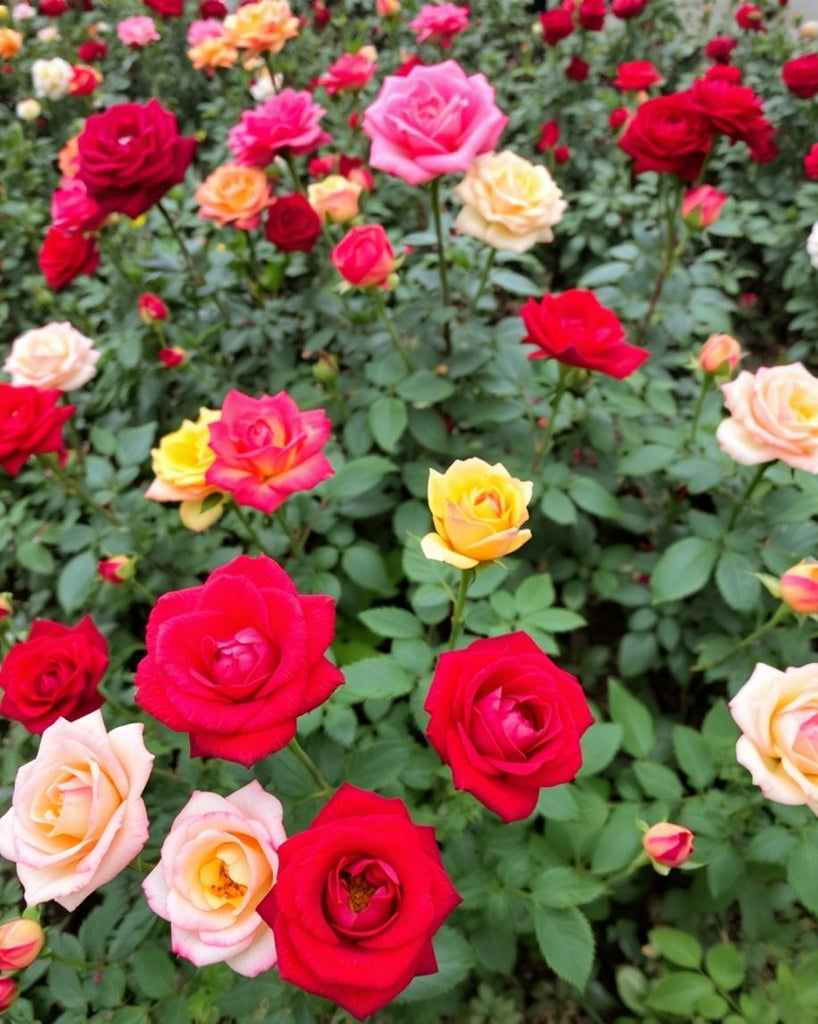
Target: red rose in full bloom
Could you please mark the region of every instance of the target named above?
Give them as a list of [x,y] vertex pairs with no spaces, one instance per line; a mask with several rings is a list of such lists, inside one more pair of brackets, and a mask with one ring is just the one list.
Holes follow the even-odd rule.
[[97,687],[107,668],[109,660],[107,642],[89,616],[85,616],[74,628],[49,620],[34,620],[27,640],[14,644],[0,666],[0,714],[19,722],[31,733],[40,734],[60,717],[73,721],[101,707],[104,700]]
[[592,31],[599,31],[603,28],[606,11],[606,4],[605,0],[581,0],[578,10],[578,18],[579,24],[587,30]]
[[297,251],[310,252],[322,231],[322,221],[303,194],[297,193],[285,196],[278,197],[268,209],[265,224],[265,236],[283,252]]
[[183,180],[197,145],[196,139],[179,136],[175,116],[153,98],[147,104],[127,103],[114,105],[102,113],[89,116],[77,142],[79,161],[77,176],[85,183],[88,192],[106,212],[118,211],[134,218],[145,212],[173,186]]
[[705,53],[708,58],[715,61],[723,63],[729,62],[732,52],[738,44],[738,40],[733,37],[727,36],[717,36],[708,41],[705,48]]
[[403,990],[415,976],[438,971],[431,938],[461,900],[443,867],[432,827],[414,825],[402,800],[385,798],[344,783],[307,830],[290,837],[278,850],[279,870],[275,886],[256,909],[274,931],[280,977],[310,992],[332,1000],[360,1019],[379,1010]]
[[688,94],[691,106],[704,118],[708,121],[714,130],[722,133],[734,141],[746,141],[754,136],[759,131],[761,123],[767,123],[764,116],[762,100],[751,88],[712,78],[707,80],[700,79],[693,82]]
[[214,18],[222,21],[229,13],[229,9],[223,0],[202,0],[198,8],[199,17],[203,19]]
[[184,11],[184,0],[144,0],[145,5],[163,17],[179,17],[183,15]]
[[50,287],[56,290],[63,288],[81,274],[93,274],[99,263],[99,255],[94,238],[78,232],[67,233],[51,226],[46,235],[38,257],[38,265]]
[[455,788],[467,790],[507,822],[527,817],[536,807],[540,788],[571,782],[582,764],[580,736],[594,721],[577,678],[555,665],[526,633],[520,632],[475,641],[466,648],[441,654],[424,707],[431,715],[426,734],[442,760],[451,766]]
[[65,449],[62,433],[63,424],[70,418],[76,407],[72,405],[56,406],[63,393],[58,389],[43,389],[30,386],[15,386],[1,381],[0,386],[0,466],[11,475],[17,475],[23,465],[31,455],[53,452],[63,454]]
[[300,595],[287,573],[271,558],[241,556],[212,572],[203,585],[161,595],[149,616],[146,640],[147,654],[138,665],[135,680],[137,705],[173,730],[189,733],[191,756],[215,756],[249,766],[286,745],[296,734],[296,717],[320,705],[343,681],[342,673],[323,656],[335,631],[334,599],[324,595]]
[[553,45],[574,32],[574,23],[571,11],[560,8],[540,14],[540,21],[543,31],[543,40],[548,45]]
[[809,180],[818,180],[818,142],[810,148],[803,160],[805,177]]
[[649,88],[653,85],[662,81],[662,77],[652,63],[646,60],[640,60],[620,64],[617,68],[617,75],[613,82],[616,87],[622,91],[638,91]]
[[80,60],[87,63],[104,59],[107,54],[108,48],[107,44],[103,40],[89,39],[81,44],[77,49],[77,54]]
[[624,20],[636,17],[644,10],[647,5],[648,0],[614,0],[612,7],[612,12],[614,16]]
[[601,372],[619,379],[629,376],[648,359],[650,352],[627,343],[625,330],[616,315],[598,301],[592,292],[581,289],[570,289],[559,295],[547,295],[539,302],[529,298],[519,312],[528,331],[523,343],[535,344],[539,350],[529,354],[529,359],[554,358],[563,364]]
[[675,174],[686,181],[692,181],[698,176],[712,144],[713,132],[708,120],[691,105],[688,93],[682,92],[650,99],[641,104],[618,143],[619,147],[634,158],[634,174],[652,171]]
[[818,95],[818,54],[809,54],[786,61],[782,68],[782,79],[787,89],[794,95],[800,98],[809,99]]

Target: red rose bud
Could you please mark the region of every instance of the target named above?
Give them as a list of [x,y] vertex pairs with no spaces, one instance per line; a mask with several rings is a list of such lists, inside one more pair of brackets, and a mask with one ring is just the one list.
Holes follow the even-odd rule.
[[103,41],[99,40],[88,40],[77,47],[77,56],[82,62],[87,63],[104,59],[107,54],[108,48],[107,44]]
[[630,111],[624,107],[618,107],[610,112],[608,120],[610,126],[613,130],[617,130],[625,124],[630,116]]
[[10,1008],[17,998],[18,992],[18,988],[16,982],[11,978],[3,976],[0,980],[0,1012],[4,1011]]
[[560,127],[557,121],[551,120],[542,124],[540,130],[540,139],[537,145],[537,149],[541,153],[553,148],[558,142],[560,135]]
[[158,357],[163,366],[169,369],[175,368],[187,362],[189,358],[189,354],[185,349],[178,347],[162,347],[158,353]]
[[685,863],[693,852],[693,832],[679,825],[668,822],[661,822],[648,829],[643,838],[643,848],[657,869],[668,869],[678,867]]
[[732,52],[738,44],[738,40],[730,36],[717,36],[708,41],[705,48],[705,55],[710,59],[721,63],[725,63],[729,62]]
[[553,45],[573,33],[574,29],[573,17],[570,11],[558,7],[558,9],[546,12],[540,15],[540,21],[543,32],[543,40],[548,45]]
[[145,324],[149,325],[159,321],[165,320],[168,316],[169,310],[163,301],[156,295],[152,293],[143,293],[139,298],[137,304],[138,313]]
[[68,234],[52,226],[47,232],[38,256],[38,265],[50,287],[55,290],[61,290],[82,274],[92,275],[99,263],[100,256],[96,246],[94,237],[78,233]]
[[349,128],[354,131],[359,128],[362,120],[362,113],[359,111],[354,111],[349,115],[348,122]]
[[72,76],[69,89],[70,95],[77,96],[89,95],[100,85],[103,80],[102,74],[96,69],[87,65],[77,65],[72,67]]
[[687,191],[682,199],[681,214],[684,221],[692,229],[701,230],[712,226],[718,219],[722,208],[728,196],[710,185],[704,184]]
[[739,305],[743,308],[752,308],[758,303],[758,297],[756,293],[750,292],[742,294],[739,298]]
[[736,368],[742,356],[740,345],[735,338],[727,334],[714,334],[709,337],[703,345],[698,356],[700,366],[707,373],[732,373]]
[[583,60],[576,56],[572,56],[569,61],[565,74],[566,78],[571,81],[581,82],[587,80],[590,70],[589,65]]
[[361,225],[351,229],[331,252],[331,261],[343,278],[352,286],[363,288],[376,286],[384,290],[388,289],[395,260],[394,252],[384,229],[379,225]]
[[135,559],[122,554],[99,560],[97,568],[98,574],[106,582],[116,586],[133,578],[135,567]]
[[603,27],[606,11],[606,0],[581,0],[578,11],[578,20],[580,25],[587,30],[592,31],[600,31]]
[[566,163],[571,157],[571,152],[569,147],[564,145],[555,147],[553,153],[555,162],[558,164]]
[[779,580],[781,600],[794,611],[811,615],[818,614],[818,562],[805,560],[786,570]]
[[24,918],[20,918],[0,925],[0,971],[14,971],[24,969],[36,960],[44,944],[45,938],[43,930],[37,921]]
[[199,14],[202,19],[207,19],[212,18],[222,20],[226,17],[229,12],[228,7],[220,0],[203,0],[198,9]]
[[68,10],[68,4],[63,0],[40,0],[39,12],[42,16],[49,17],[59,17]]
[[738,25],[745,30],[754,31],[766,31],[763,22],[763,13],[759,7],[752,3],[741,5],[735,14],[735,19]]

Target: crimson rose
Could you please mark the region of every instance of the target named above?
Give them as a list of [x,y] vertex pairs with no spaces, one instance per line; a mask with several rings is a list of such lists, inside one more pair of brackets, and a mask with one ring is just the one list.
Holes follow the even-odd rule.
[[184,11],[184,0],[144,0],[145,5],[163,17],[179,17],[183,15]]
[[334,599],[323,595],[300,595],[287,573],[271,558],[241,556],[212,572],[204,584],[160,596],[149,617],[146,640],[147,654],[138,665],[135,679],[136,704],[172,729],[189,733],[191,756],[216,756],[249,766],[287,744],[296,733],[296,717],[318,706],[344,681],[341,672],[323,656],[335,630]]
[[0,666],[0,689],[4,692],[0,701],[0,714],[19,722],[31,733],[40,734],[60,717],[73,721],[101,708],[104,700],[97,687],[109,663],[107,642],[90,617],[86,615],[74,628],[49,620],[34,620],[27,640],[13,645]]
[[648,99],[638,107],[625,132],[618,141],[618,146],[634,158],[634,173],[638,175],[646,171],[675,174],[685,181],[693,181],[699,174],[712,143],[712,130],[707,119],[691,105],[687,92]]
[[466,648],[441,654],[424,707],[431,715],[426,736],[441,758],[451,767],[455,787],[470,792],[507,822],[527,817],[535,808],[540,788],[570,782],[582,765],[580,736],[594,721],[577,678],[555,665],[526,633],[519,632],[475,641]]
[[45,278],[48,285],[55,290],[60,290],[81,274],[91,275],[98,266],[100,257],[94,238],[79,231],[67,232],[52,226],[47,232],[38,256],[38,265]]
[[173,186],[183,181],[197,144],[195,138],[179,137],[176,117],[153,98],[146,104],[129,103],[117,104],[103,112],[89,117],[77,141],[79,163],[77,175],[85,184],[88,192],[106,212],[118,211],[134,218],[145,212]]
[[543,40],[548,45],[553,45],[574,32],[574,22],[571,12],[562,8],[557,9],[540,14],[540,21],[543,31]]
[[809,54],[786,61],[782,68],[782,78],[785,85],[792,94],[800,98],[809,99],[818,94],[818,54]]
[[65,449],[62,434],[63,425],[77,408],[72,405],[56,406],[63,394],[59,389],[42,389],[31,386],[13,386],[3,381],[0,385],[0,467],[13,476],[17,474],[30,455],[52,452],[64,453]]
[[621,19],[625,20],[636,17],[644,10],[647,5],[647,0],[614,0],[612,7],[612,14]]
[[415,826],[402,800],[385,798],[344,783],[306,831],[293,835],[278,849],[279,869],[276,884],[256,909],[272,928],[278,953],[279,975],[309,992],[331,999],[360,1019],[378,1010],[403,990],[416,975],[435,973],[437,968],[431,937],[461,900],[444,870],[431,826]]
[[278,197],[268,209],[265,225],[265,236],[281,250],[286,252],[295,251],[310,252],[322,231],[321,220],[305,196],[299,193]]

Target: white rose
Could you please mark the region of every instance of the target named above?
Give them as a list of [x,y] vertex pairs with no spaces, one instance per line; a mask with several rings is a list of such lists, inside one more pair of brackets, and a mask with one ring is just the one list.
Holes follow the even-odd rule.
[[41,105],[35,98],[27,98],[19,101],[16,105],[15,111],[18,118],[25,121],[31,121],[35,120],[40,116],[42,109]]
[[41,327],[27,331],[14,340],[10,353],[6,359],[3,368],[12,378],[11,383],[15,386],[33,386],[39,388],[56,388],[63,391],[73,390],[87,383],[96,373],[96,365],[101,353],[94,348],[93,342],[74,328],[69,322],[53,322]]
[[72,79],[72,66],[62,58],[56,57],[47,60],[43,59],[34,60],[31,71],[34,90],[36,97],[58,100],[68,94]]

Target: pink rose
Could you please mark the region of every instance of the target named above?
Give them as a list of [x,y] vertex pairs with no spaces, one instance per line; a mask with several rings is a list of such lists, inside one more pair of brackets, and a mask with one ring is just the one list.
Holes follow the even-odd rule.
[[314,103],[309,92],[286,88],[252,110],[243,112],[239,124],[230,129],[228,136],[228,146],[235,157],[238,165],[266,167],[281,151],[297,156],[310,152],[333,140],[320,126],[319,122],[326,110]]
[[753,465],[779,459],[789,465],[813,473],[818,473],[818,380],[800,363],[769,367],[762,367],[754,374],[745,370],[733,381],[722,385],[725,403],[731,415],[720,424],[717,430],[717,439],[723,450],[740,464]]
[[272,931],[255,910],[258,904],[272,890],[278,870],[278,848],[286,841],[281,803],[254,781],[225,798],[213,793],[196,791],[174,821],[162,845],[160,861],[142,884],[150,909],[170,923],[173,952],[200,967],[224,961],[238,973],[252,978],[276,965],[277,955]]
[[387,76],[376,99],[365,111],[363,129],[372,141],[370,164],[402,179],[412,185],[423,184],[443,174],[464,172],[477,155],[493,150],[508,120],[494,103],[495,91],[483,74],[468,75],[455,60],[435,65],[414,67],[405,77]]
[[11,808],[0,820],[0,855],[16,863],[18,878],[24,887],[26,903],[30,906],[53,899],[67,910],[74,910],[87,896],[120,873],[142,848],[148,837],[148,816],[141,794],[149,778],[154,757],[144,746],[141,723],[128,724],[107,732],[100,710],[72,722],[60,718],[44,731],[36,758],[17,770]]
[[643,838],[643,848],[661,874],[667,874],[670,868],[679,867],[688,860],[693,851],[693,833],[685,827],[667,821],[657,823],[647,830]]
[[85,183],[78,178],[63,177],[57,190],[51,196],[51,218],[54,227],[60,231],[68,234],[97,231],[107,218],[107,212],[101,209],[95,199],[88,195]]
[[451,48],[453,37],[468,28],[469,8],[449,3],[424,5],[417,16],[409,24],[418,44],[426,42],[437,43],[444,49]]
[[793,610],[800,613],[812,615],[818,614],[818,562],[806,560],[790,567],[780,576],[779,583],[781,600]]
[[150,16],[136,16],[124,18],[117,26],[117,38],[126,46],[133,49],[143,48],[154,42],[158,41],[162,38],[156,29],[154,21]]

